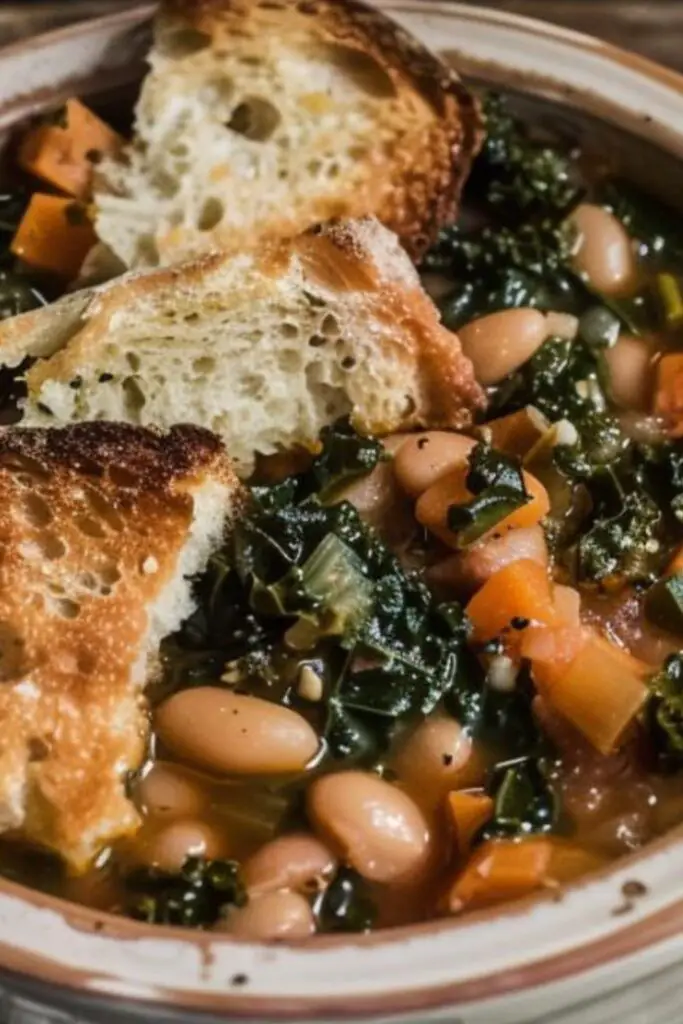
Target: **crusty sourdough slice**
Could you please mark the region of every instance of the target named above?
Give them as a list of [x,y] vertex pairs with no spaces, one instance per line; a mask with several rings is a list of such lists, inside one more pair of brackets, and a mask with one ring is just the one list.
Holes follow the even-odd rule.
[[455,220],[461,189],[480,139],[480,122],[476,104],[454,71],[380,12],[356,0],[167,0],[160,10],[148,74],[137,106],[134,139],[120,161],[103,164],[96,190],[98,235],[128,267],[167,264],[216,247],[235,252],[268,239],[295,235],[327,219],[374,214],[395,231],[413,256],[418,257],[443,224]]
[[0,433],[0,805],[0,830],[58,852],[75,872],[83,870],[107,843],[136,829],[139,817],[125,793],[125,773],[141,765],[149,726],[142,691],[162,639],[193,611],[190,577],[203,569],[238,509],[242,491],[219,439],[195,427],[178,427],[165,436],[122,424],[85,424],[59,430],[6,429]]
[[418,426],[457,428],[466,425],[484,398],[456,336],[444,328],[413,267],[394,235],[373,219],[332,225],[242,256],[210,255],[180,266],[125,277],[100,288],[0,324],[0,363],[16,364],[26,356],[54,354],[37,362],[27,375],[29,395],[25,411],[26,422],[35,425],[84,420],[119,420],[165,428],[176,422],[194,422],[222,436],[241,476],[250,473],[256,452],[266,455],[298,445],[314,448],[322,427],[347,414],[362,432],[382,434]]

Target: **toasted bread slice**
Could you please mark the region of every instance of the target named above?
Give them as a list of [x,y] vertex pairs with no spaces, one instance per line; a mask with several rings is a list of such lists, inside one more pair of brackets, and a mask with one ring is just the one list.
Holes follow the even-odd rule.
[[241,490],[218,438],[194,427],[178,427],[165,437],[130,425],[84,424],[61,430],[5,429],[0,438],[0,829],[59,853],[74,871],[84,870],[105,844],[136,829],[139,817],[125,793],[125,773],[141,765],[149,729],[142,691],[162,639],[193,611],[189,577],[203,569],[239,506]]
[[455,73],[382,13],[355,0],[167,0],[159,13],[155,42],[137,110],[134,140],[120,161],[103,164],[96,187],[97,233],[128,267],[168,264],[216,247],[235,252],[273,238],[290,237],[328,219],[373,214],[397,233],[413,257],[417,258],[444,224],[455,220],[462,186],[480,139],[478,107]]
[[184,265],[126,277],[56,305],[0,324],[0,362],[15,363],[28,355],[54,354],[37,362],[27,375],[29,394],[24,417],[32,426],[82,420],[118,420],[166,428],[176,422],[194,422],[222,436],[241,476],[250,473],[256,453],[267,455],[297,446],[315,448],[322,427],[347,414],[361,431],[380,435],[419,426],[457,428],[468,424],[484,398],[456,336],[441,326],[437,312],[397,238],[373,219],[327,226],[290,242],[271,243],[258,253],[233,257],[210,255]]

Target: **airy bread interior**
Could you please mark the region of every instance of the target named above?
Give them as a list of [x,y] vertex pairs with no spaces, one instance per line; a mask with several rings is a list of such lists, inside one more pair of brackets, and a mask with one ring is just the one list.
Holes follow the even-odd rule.
[[435,308],[422,289],[417,274],[395,236],[373,219],[340,224],[264,248],[259,254],[215,255],[165,270],[125,277],[82,298],[79,317],[73,318],[74,297],[70,297],[71,336],[63,330],[65,318],[57,305],[0,326],[0,362],[48,349],[46,323],[55,320],[61,346],[50,358],[39,360],[29,373],[25,423],[38,426],[87,420],[112,420],[166,428],[177,422],[194,422],[221,435],[242,476],[250,473],[256,452],[266,455],[299,445],[314,448],[322,427],[347,414],[362,431],[380,434],[422,425],[459,427],[467,423],[483,398],[456,336],[442,328]]
[[418,254],[443,222],[454,219],[461,187],[477,144],[479,123],[476,107],[454,72],[379,12],[358,2],[272,0],[186,0],[162,4],[147,77],[137,106],[134,140],[122,159],[102,166],[96,195],[98,235],[128,267],[164,264],[217,247],[235,252],[267,239],[294,235],[330,218],[374,214],[398,233],[413,255]]

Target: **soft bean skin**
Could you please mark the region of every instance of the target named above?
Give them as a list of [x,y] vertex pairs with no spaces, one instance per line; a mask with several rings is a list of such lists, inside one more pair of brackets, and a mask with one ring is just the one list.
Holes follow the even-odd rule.
[[548,326],[545,315],[533,308],[520,308],[494,313],[473,321],[460,329],[459,336],[464,353],[472,362],[477,380],[485,386],[495,385],[523,365],[538,349],[548,337]]
[[394,460],[394,467],[397,480],[402,489],[412,498],[417,498],[442,476],[449,471],[465,464],[471,451],[475,446],[475,441],[461,434],[438,431],[429,431],[413,435],[400,446]]
[[144,830],[135,841],[132,853],[132,857],[136,862],[171,873],[179,873],[188,857],[204,857],[208,859],[220,858],[226,855],[226,840],[217,829],[200,819],[187,818],[174,821],[146,835]]
[[531,559],[544,566],[548,566],[549,556],[545,534],[542,527],[538,525],[510,530],[501,536],[484,540],[433,565],[425,572],[428,584],[444,592],[451,591],[463,596],[469,596],[499,570],[519,559]]
[[426,719],[413,730],[399,746],[392,765],[404,787],[428,815],[441,805],[449,790],[478,782],[481,769],[478,759],[476,767],[471,739],[456,720],[449,716],[435,715]]
[[369,880],[384,883],[397,881],[414,875],[424,868],[429,854],[429,831],[425,818],[412,799],[396,787],[372,774],[358,771],[349,771],[323,776],[309,788],[307,796],[308,815],[314,827],[353,868]]
[[577,234],[577,249],[574,256],[574,266],[588,281],[593,288],[606,295],[616,295],[627,291],[636,278],[636,260],[630,237],[619,220],[609,211],[590,203],[583,203],[571,214],[570,223]]
[[625,410],[647,411],[651,406],[655,375],[650,347],[644,339],[622,334],[614,346],[605,351],[604,356],[608,368],[610,392],[615,404]]
[[156,731],[163,744],[176,756],[210,772],[228,775],[259,775],[302,771],[317,752],[318,740],[316,733],[303,717],[288,708],[252,696],[242,695],[217,687],[205,686],[179,692],[160,705],[155,716]]
[[182,766],[158,760],[139,782],[135,794],[138,805],[151,817],[172,819],[181,817],[200,816],[207,809],[210,802],[208,795],[200,780]]
[[254,941],[266,942],[281,940],[295,941],[309,938],[315,932],[315,923],[313,913],[307,900],[299,894],[291,891],[277,891],[263,894],[252,899],[243,907],[232,911],[215,926],[215,930],[229,933],[237,937]]
[[243,867],[243,878],[250,894],[256,896],[268,892],[287,889],[299,892],[313,891],[324,886],[325,882],[333,875],[338,861],[327,846],[314,836],[304,833],[294,833],[279,837],[264,845],[246,861]]

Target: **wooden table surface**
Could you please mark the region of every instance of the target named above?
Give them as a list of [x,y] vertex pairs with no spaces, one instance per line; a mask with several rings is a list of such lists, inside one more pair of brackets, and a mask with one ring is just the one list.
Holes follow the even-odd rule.
[[[487,5],[549,20],[596,35],[643,53],[654,59],[683,71],[683,0],[489,0]],[[13,3],[0,1],[0,43],[5,43],[53,25],[60,25],[79,18],[116,10],[132,5],[136,0],[63,0],[59,2],[31,2]],[[471,0],[476,6],[484,6],[481,0]]]

